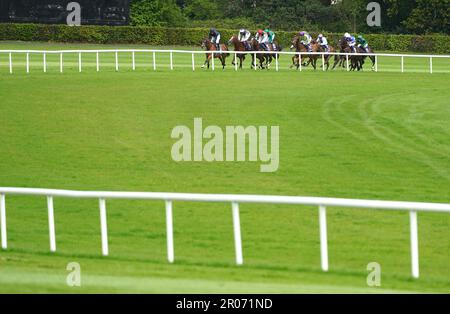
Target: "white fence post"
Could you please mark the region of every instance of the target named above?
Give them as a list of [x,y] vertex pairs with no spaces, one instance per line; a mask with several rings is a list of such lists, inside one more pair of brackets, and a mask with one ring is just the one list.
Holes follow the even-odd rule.
[[80,51],[78,57],[79,72],[82,72],[82,56]]
[[417,212],[415,211],[410,211],[410,226],[411,248],[411,255],[412,271],[412,275],[415,279],[419,278],[419,254],[418,233]]
[[347,71],[350,71],[349,59],[349,55],[347,52],[346,57],[346,67]]
[[170,51],[170,69],[173,70],[173,53],[174,52]]
[[29,54],[27,51],[26,56],[26,73],[29,73],[30,71],[30,65]]
[[46,54],[44,51],[43,56],[43,70],[45,74],[47,71],[47,65]]
[[325,55],[326,54],[322,53],[322,70],[325,71]]
[[1,243],[2,249],[6,250],[7,248],[7,240],[6,213],[6,209],[5,194],[0,194],[0,212],[1,232]]
[[299,53],[299,70],[301,73],[302,69],[302,55],[303,54]]
[[55,229],[54,212],[53,199],[52,195],[47,197],[48,215],[49,232],[50,250],[52,252],[56,252],[56,240]]
[[63,53],[60,53],[60,73],[63,73]]
[[329,270],[328,255],[327,233],[326,209],[326,207],[324,206],[319,206],[319,213],[320,233],[320,237],[321,259],[321,264],[322,270],[326,272]]
[[279,53],[275,54],[276,64],[276,70],[278,73],[279,69],[279,62],[278,58],[279,54],[277,54]]
[[257,55],[258,54],[254,53],[254,69],[256,72],[257,68]]
[[116,72],[119,71],[119,66],[118,55],[118,51],[116,51],[115,54],[115,68]]
[[174,247],[173,226],[173,220],[172,205],[172,201],[167,201],[165,202],[166,208],[166,221],[167,241],[167,254],[169,263],[173,263],[174,261]]
[[404,56],[401,56],[401,72],[404,73]]
[[108,256],[109,252],[108,243],[107,222],[106,205],[105,199],[101,198],[99,200],[100,213],[101,233],[102,251],[102,255],[104,256]]
[[236,51],[235,50],[234,56],[235,60],[235,63],[234,67],[235,71],[238,71],[238,63],[237,58],[238,60],[238,55]]
[[192,70],[195,71],[195,55],[196,54],[192,53]]
[[153,52],[153,70],[156,71],[156,54],[157,53]]
[[97,51],[96,54],[96,71],[99,72],[100,70],[100,64],[99,55],[99,51]]
[[238,265],[242,265],[243,263],[242,243],[241,236],[240,220],[239,213],[239,207],[238,203],[234,202],[232,204],[233,223],[234,235],[235,244],[236,264]]
[[12,54],[10,51],[9,56],[9,71],[11,75],[13,72],[12,56]]
[[375,55],[375,72],[378,72],[378,57],[379,56]]
[[211,54],[212,58],[212,69],[214,72],[215,68],[215,59],[214,52]]
[[434,58],[430,57],[430,74],[434,73],[433,72],[433,59]]
[[136,70],[135,55],[135,51],[132,51],[132,68],[134,72]]

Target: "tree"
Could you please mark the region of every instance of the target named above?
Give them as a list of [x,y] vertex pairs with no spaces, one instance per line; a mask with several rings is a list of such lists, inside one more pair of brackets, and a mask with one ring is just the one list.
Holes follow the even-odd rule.
[[186,19],[182,13],[181,10],[176,4],[174,0],[132,0],[130,8],[130,16],[133,25],[160,26],[184,26],[186,22]]
[[213,1],[209,0],[190,0],[185,2],[186,7],[185,7],[184,11],[187,17],[194,20],[199,20],[214,19],[219,18],[220,14],[217,3]]
[[403,23],[409,31],[421,33],[434,32],[436,33],[441,32],[450,33],[450,0],[416,0],[417,6],[412,11],[410,15]]

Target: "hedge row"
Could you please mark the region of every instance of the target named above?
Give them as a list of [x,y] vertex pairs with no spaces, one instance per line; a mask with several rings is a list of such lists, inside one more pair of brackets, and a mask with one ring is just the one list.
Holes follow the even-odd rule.
[[[93,26],[71,27],[64,25],[20,24],[0,24],[0,40],[38,41],[88,43],[117,44],[138,44],[161,45],[199,45],[201,40],[208,35],[208,29],[202,28],[170,28],[127,26],[121,27],[99,26]],[[450,36],[440,35],[400,35],[370,34],[365,36],[374,50],[378,50],[405,52],[420,52],[446,54],[450,53]],[[289,46],[295,32],[276,31],[278,41],[285,47]],[[224,40],[228,40],[237,31],[233,30],[220,30]],[[330,43],[337,43],[341,34],[325,34],[329,39]]]

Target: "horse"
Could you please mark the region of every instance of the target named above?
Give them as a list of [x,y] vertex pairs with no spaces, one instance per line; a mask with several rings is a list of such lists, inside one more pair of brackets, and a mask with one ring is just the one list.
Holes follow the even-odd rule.
[[[326,65],[326,69],[328,72],[330,65],[330,59],[334,56],[331,54],[326,54],[329,53],[335,53],[336,51],[334,47],[330,45],[328,45],[328,51],[324,51],[326,50],[321,46],[319,44],[319,52],[324,52],[324,64]],[[334,55],[335,63],[338,58],[340,57],[338,55]]]
[[365,60],[368,56],[372,63],[372,67],[371,68],[373,72],[375,69],[375,67],[376,59],[374,55],[369,55],[371,56],[363,55],[368,53],[370,54],[374,54],[374,50],[370,47],[367,48],[367,52],[364,48],[358,47],[357,50],[361,55],[362,53],[361,67],[361,69],[365,62]]
[[272,43],[267,43],[266,46],[269,49],[267,50],[274,53],[266,54],[266,63],[267,69],[269,69],[274,58],[279,58],[279,54],[277,53],[282,51],[282,47],[278,44],[279,43],[275,41]]
[[[206,65],[209,70],[210,66],[210,62],[212,58],[216,58],[220,60],[222,65],[223,69],[225,69],[226,63],[226,59],[229,55],[229,53],[206,53],[206,58],[205,62],[202,67],[203,69]],[[216,45],[213,43],[207,38],[202,41],[201,47],[207,51],[217,51]],[[221,47],[221,51],[228,51],[228,49],[227,45],[223,44],[221,44],[220,49]]]
[[[302,43],[299,36],[295,36],[292,41],[292,44],[291,49],[294,48],[296,49],[296,52],[310,52],[306,46]],[[302,65],[307,66],[310,64],[313,66],[314,70],[316,70],[317,64],[317,60],[319,56],[315,54],[309,54],[305,57],[309,59],[308,63],[305,63]],[[300,59],[298,55],[294,55],[292,58],[293,64],[291,65],[291,69],[294,65],[298,70],[300,66]],[[311,42],[312,52],[319,52],[319,45],[314,41]]]
[[[242,52],[249,51],[244,43],[239,40],[237,35],[233,35],[230,39],[228,43],[229,45],[233,44],[234,46],[234,50],[237,51]],[[235,54],[232,64],[235,65],[236,61],[237,63],[236,56],[238,57],[240,61],[239,68],[242,69],[243,63],[244,60],[245,62],[246,54],[242,53],[243,54]],[[249,46],[251,47],[251,45],[249,42]]]
[[[257,67],[255,57],[259,60],[260,63],[259,66],[262,70],[263,69],[269,64],[269,58],[270,58],[269,54],[256,53],[252,53],[252,67],[255,68]],[[253,37],[251,40],[251,44],[253,51],[253,52],[260,51],[265,51],[261,46],[257,40]]]
[[[338,44],[340,48],[340,52],[342,53],[349,54],[348,59],[349,59],[349,67],[351,71],[354,71],[356,68],[358,71],[362,69],[362,63],[363,57],[360,55],[353,53],[353,52],[347,41],[345,37],[343,37],[339,40]],[[345,67],[345,62],[347,59],[346,55],[340,55],[339,58],[335,58],[335,62],[332,69],[334,70],[337,64],[338,66],[339,63],[339,66]]]

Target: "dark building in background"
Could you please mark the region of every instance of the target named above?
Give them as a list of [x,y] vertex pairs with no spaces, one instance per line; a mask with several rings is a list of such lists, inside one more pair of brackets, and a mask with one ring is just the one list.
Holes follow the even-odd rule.
[[65,24],[68,15],[67,6],[70,2],[76,2],[80,4],[81,8],[81,25],[127,25],[129,21],[129,4],[130,0],[46,0],[0,0],[0,22],[19,23],[35,23],[58,24]]

